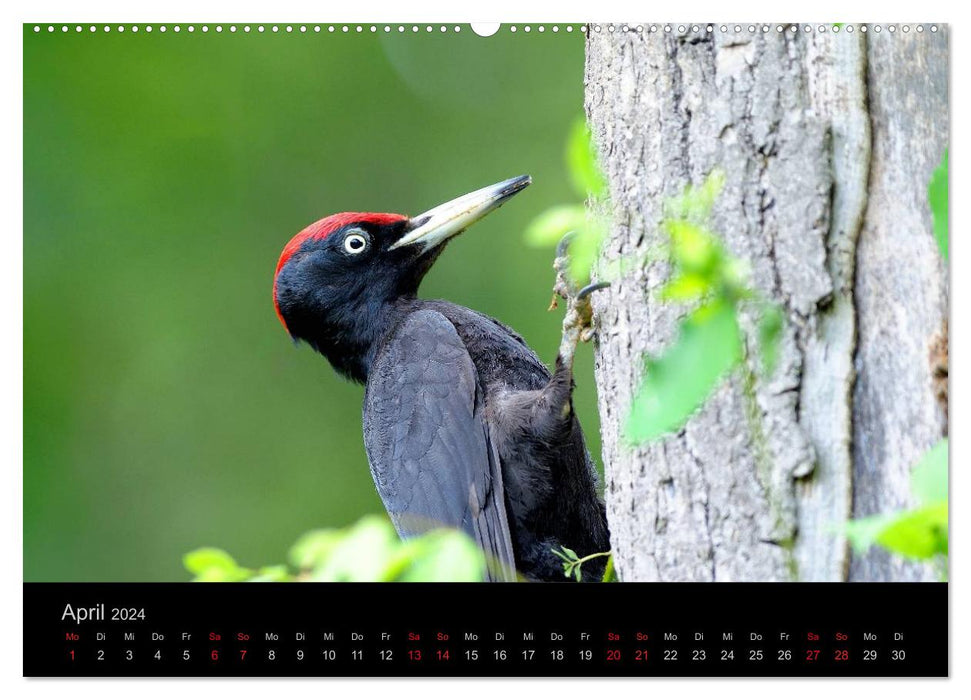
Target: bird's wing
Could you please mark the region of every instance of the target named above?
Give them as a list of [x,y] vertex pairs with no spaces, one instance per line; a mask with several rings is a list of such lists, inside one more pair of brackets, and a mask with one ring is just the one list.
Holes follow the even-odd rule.
[[490,579],[515,581],[515,564],[505,505],[499,455],[491,443],[477,373],[467,350],[450,321],[437,311],[421,310],[410,314],[397,328],[370,368],[364,406],[364,438],[371,470],[378,491],[400,536],[406,537],[444,526],[463,529],[475,539],[488,558]]

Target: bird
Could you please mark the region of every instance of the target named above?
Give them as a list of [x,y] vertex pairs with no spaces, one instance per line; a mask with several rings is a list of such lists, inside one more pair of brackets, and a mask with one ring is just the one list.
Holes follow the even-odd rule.
[[[444,300],[418,298],[419,284],[452,239],[527,187],[533,180],[525,174],[470,192],[413,217],[390,213],[343,212],[318,220],[295,235],[283,248],[274,274],[273,299],[278,318],[295,343],[304,342],[327,359],[337,374],[364,386],[363,437],[371,475],[388,515],[403,540],[442,527],[464,530],[485,553],[487,581],[565,581],[562,550],[581,558],[609,551],[609,531],[597,476],[573,406],[573,359],[578,343],[592,335],[590,294],[606,285],[594,284],[578,290],[567,274],[569,238],[556,248],[554,292],[568,301],[560,347],[552,373],[518,333],[490,316]],[[580,567],[582,581],[599,581],[605,571],[606,556],[592,557]]]

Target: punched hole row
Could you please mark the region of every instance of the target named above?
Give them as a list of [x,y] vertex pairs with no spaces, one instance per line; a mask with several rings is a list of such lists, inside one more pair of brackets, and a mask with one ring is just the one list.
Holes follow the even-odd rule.
[[[593,32],[677,33],[753,33],[786,32],[851,33],[855,31],[880,33],[886,31],[892,34],[898,31],[904,33],[929,31],[936,34],[939,25],[860,24],[802,25],[795,24],[703,25],[656,25],[594,24],[577,26],[571,25],[510,25],[499,29],[512,33],[579,32]],[[344,33],[458,33],[464,30],[459,25],[197,25],[47,25],[33,25],[34,33],[76,32],[103,33],[117,32],[121,33],[156,32],[219,33]]]
[[[264,25],[255,25],[59,25],[33,25],[34,33],[76,32],[129,33],[175,32],[228,33],[402,33],[458,33],[465,30],[459,25]],[[504,28],[513,33],[517,31],[545,33],[584,31],[586,27],[552,25],[520,26],[513,25]],[[473,26],[472,33],[477,33]]]

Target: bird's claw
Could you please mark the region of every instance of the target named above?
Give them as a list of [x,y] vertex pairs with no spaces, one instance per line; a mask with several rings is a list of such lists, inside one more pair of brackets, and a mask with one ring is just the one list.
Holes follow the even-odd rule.
[[563,257],[568,257],[568,249],[571,242],[576,235],[575,231],[569,231],[563,235],[557,245],[555,256],[557,259]]
[[569,245],[575,236],[575,232],[569,231],[562,237],[557,245],[553,265],[556,275],[553,287],[553,299],[548,310],[558,308],[557,296],[569,301],[575,294],[575,287],[570,277],[570,264]]
[[558,243],[553,266],[556,273],[556,277],[553,288],[553,295],[549,310],[557,309],[559,296],[567,301],[567,308],[563,323],[563,335],[560,354],[564,360],[572,362],[572,355],[578,342],[588,342],[594,335],[592,324],[592,306],[589,298],[592,293],[610,286],[608,282],[595,282],[578,289],[570,275],[570,266],[569,245],[575,234],[569,231]]
[[595,291],[607,288],[610,286],[610,282],[595,282],[597,283],[592,283],[585,286],[576,293],[575,299],[580,300],[585,298]]
[[572,304],[582,301],[595,291],[609,287],[610,282],[595,282],[578,289],[570,274],[570,262],[569,245],[576,235],[574,231],[568,231],[560,240],[557,245],[553,265],[556,275],[553,287],[553,298],[548,310],[554,310],[558,307],[557,297],[563,298]]

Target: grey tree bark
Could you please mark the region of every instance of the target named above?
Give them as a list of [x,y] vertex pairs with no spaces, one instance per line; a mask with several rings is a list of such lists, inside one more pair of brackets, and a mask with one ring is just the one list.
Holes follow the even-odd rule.
[[[838,33],[755,27],[659,29],[593,25],[587,35],[586,110],[611,192],[610,231],[603,259],[641,260],[595,298],[596,368],[606,470],[606,496],[616,568],[623,581],[925,580],[935,577],[929,567],[904,563],[876,550],[854,557],[840,531],[845,520],[911,505],[909,471],[922,454],[947,432],[946,400],[935,383],[946,369],[947,270],[934,243],[926,186],[948,143],[947,28],[863,32],[859,26]],[[632,449],[623,444],[621,429],[642,374],[644,353],[658,354],[672,339],[683,308],[658,300],[670,270],[659,250],[663,201],[700,182],[716,167],[725,173],[725,185],[712,213],[712,226],[735,256],[750,262],[752,283],[783,308],[786,320],[776,371],[768,380],[759,377],[753,352],[746,361],[752,371],[736,371],[676,435]]]

